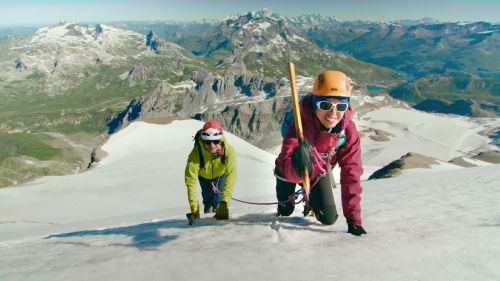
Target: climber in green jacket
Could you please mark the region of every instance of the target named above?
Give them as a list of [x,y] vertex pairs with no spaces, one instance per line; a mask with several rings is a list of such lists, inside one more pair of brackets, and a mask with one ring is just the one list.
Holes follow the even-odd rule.
[[208,213],[215,212],[215,219],[226,220],[229,218],[229,204],[237,177],[237,167],[236,154],[234,148],[228,144],[223,134],[222,126],[216,121],[209,121],[204,124],[202,129],[198,131],[195,137],[195,144],[189,155],[185,171],[185,180],[191,212],[187,214],[190,226],[196,219],[200,218],[199,202],[197,196],[197,182],[198,180],[202,190],[204,213]]

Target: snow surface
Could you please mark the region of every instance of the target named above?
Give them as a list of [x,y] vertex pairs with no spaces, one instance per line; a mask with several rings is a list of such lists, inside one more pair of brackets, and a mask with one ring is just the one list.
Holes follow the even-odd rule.
[[292,41],[296,41],[296,40],[304,42],[308,42],[307,40],[295,34],[292,34]]
[[[417,152],[444,161],[448,161],[456,157],[476,153],[480,150],[496,149],[490,144],[491,140],[479,134],[491,124],[480,125],[464,117],[430,114],[421,111],[409,109],[385,107],[365,114],[357,124],[359,127],[379,129],[391,134],[390,146],[385,142],[376,142],[366,138],[362,140],[364,148],[363,155],[364,164],[377,167],[385,165],[409,152]],[[496,119],[495,126],[499,126],[500,120]]]
[[[136,122],[111,137],[103,148],[109,154],[95,169],[76,175],[43,178],[22,187],[0,189],[0,280],[498,280],[500,275],[500,204],[500,165],[496,165],[402,176],[391,179],[363,182],[362,216],[368,235],[357,237],[347,234],[343,216],[332,226],[323,226],[314,219],[301,217],[302,206],[289,218],[275,218],[275,205],[254,205],[232,202],[230,221],[217,221],[206,215],[189,227],[184,215],[189,209],[183,177],[184,167],[188,153],[192,147],[192,135],[203,123],[192,120],[184,120],[165,125],[159,125]],[[237,151],[239,176],[233,197],[254,202],[275,202],[275,181],[272,171],[275,156],[257,148],[230,134],[225,134]],[[340,214],[339,187],[334,192]]]
[[251,22],[250,24],[246,24],[241,28],[245,29],[249,29],[256,34],[260,35],[261,34],[267,30],[271,25],[272,24],[268,22],[264,22],[256,23]]

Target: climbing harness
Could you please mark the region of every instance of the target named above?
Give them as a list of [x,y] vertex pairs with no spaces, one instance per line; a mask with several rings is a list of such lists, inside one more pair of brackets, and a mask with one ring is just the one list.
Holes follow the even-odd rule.
[[210,182],[212,186],[212,190],[214,193],[218,193],[219,189],[218,188],[220,177],[221,176],[217,177],[217,181],[216,182],[214,181],[210,181]]

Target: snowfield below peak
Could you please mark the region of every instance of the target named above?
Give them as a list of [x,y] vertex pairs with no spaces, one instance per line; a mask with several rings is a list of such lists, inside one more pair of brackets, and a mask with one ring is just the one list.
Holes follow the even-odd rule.
[[[333,280],[390,280],[496,280],[500,273],[498,263],[500,206],[497,201],[500,196],[499,165],[427,173],[425,176],[408,174],[396,178],[363,182],[362,216],[367,235],[356,237],[346,233],[346,224],[342,215],[333,226],[322,226],[313,217],[302,218],[302,206],[297,206],[295,213],[286,219],[274,217],[275,206],[250,205],[232,201],[229,221],[216,221],[208,213],[189,227],[184,215],[189,210],[183,176],[184,164],[192,145],[192,136],[203,123],[185,119],[164,126],[137,122],[113,135],[103,148],[110,154],[94,169],[78,175],[43,178],[22,187],[0,189],[0,280],[135,280],[139,279],[206,280],[234,279],[241,280]],[[275,202],[274,156],[253,146],[230,134],[225,135],[236,150],[238,159],[238,179],[233,197],[253,202]],[[334,195],[341,215],[340,190],[336,187]],[[308,270],[285,270],[298,264]]]

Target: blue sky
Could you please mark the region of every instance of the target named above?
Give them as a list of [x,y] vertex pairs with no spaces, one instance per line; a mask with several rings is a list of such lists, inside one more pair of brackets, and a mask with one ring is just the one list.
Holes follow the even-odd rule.
[[425,17],[429,17],[444,21],[479,21],[500,22],[500,0],[416,0],[412,1],[396,0],[312,0],[306,1],[300,0],[275,0],[271,1],[257,0],[138,0],[89,0],[85,1],[67,0],[0,0],[0,25],[17,25],[39,23],[56,23],[60,21],[75,22],[101,22],[121,20],[169,20],[184,21],[225,17],[225,15],[240,14],[265,8],[285,16],[294,16],[306,14],[319,14],[327,16],[333,16],[346,20],[372,20],[419,19]]

